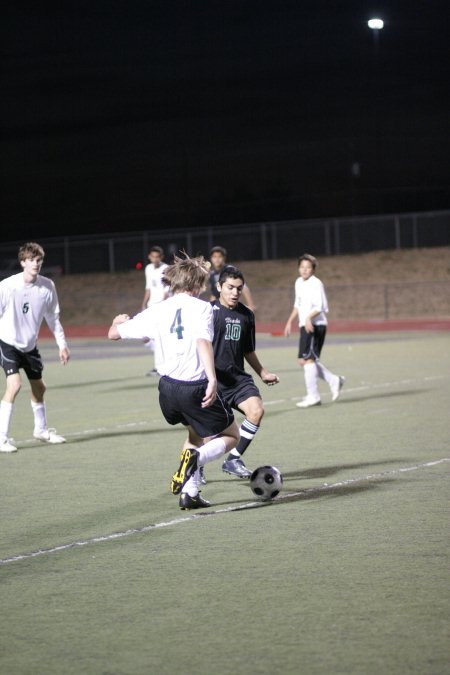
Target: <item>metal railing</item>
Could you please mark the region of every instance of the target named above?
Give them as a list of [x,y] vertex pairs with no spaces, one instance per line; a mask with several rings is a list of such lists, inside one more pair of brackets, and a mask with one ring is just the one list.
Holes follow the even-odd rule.
[[[359,253],[380,250],[450,245],[450,211],[434,211],[361,217],[284,221],[183,229],[170,229],[123,233],[69,236],[42,238],[36,233],[36,240],[43,245],[46,252],[45,263],[49,266],[61,266],[66,274],[75,274],[91,272],[117,272],[134,268],[138,262],[146,263],[149,246],[156,244],[165,248],[166,260],[183,249],[192,254],[202,253],[206,256],[213,245],[222,245],[227,249],[230,260],[264,260],[295,257],[301,252],[308,250],[319,256]],[[15,259],[20,241],[0,245],[0,259],[5,260]]]

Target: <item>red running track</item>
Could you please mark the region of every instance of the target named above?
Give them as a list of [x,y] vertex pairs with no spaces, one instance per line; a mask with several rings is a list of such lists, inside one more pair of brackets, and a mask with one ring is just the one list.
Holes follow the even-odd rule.
[[[344,320],[330,321],[328,327],[329,333],[377,332],[400,331],[450,331],[450,319],[420,318],[416,319],[382,320]],[[65,333],[68,338],[107,338],[108,325],[83,325],[81,326],[65,326]],[[257,333],[267,333],[276,336],[283,335],[284,323],[280,322],[260,322],[256,321]],[[40,338],[44,339],[53,337],[47,326],[43,325],[40,332]]]

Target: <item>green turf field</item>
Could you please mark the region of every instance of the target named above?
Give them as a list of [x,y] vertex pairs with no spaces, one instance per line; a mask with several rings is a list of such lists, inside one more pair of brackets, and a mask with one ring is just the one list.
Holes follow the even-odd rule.
[[296,364],[296,339],[259,338],[259,358],[282,379],[277,387],[262,389],[267,408],[262,427],[245,460],[251,468],[268,463],[278,465],[285,478],[283,495],[270,505],[256,504],[247,483],[222,474],[219,462],[208,466],[204,495],[214,506],[202,512],[182,512],[168,488],[184,436],[183,429],[168,427],[159,413],[156,379],[143,376],[151,365],[146,349],[129,343],[74,341],[72,362],[65,368],[56,363],[56,346],[43,342],[49,423],[69,439],[64,446],[47,446],[31,440],[32,424],[28,383],[24,385],[15,409],[11,432],[20,450],[16,455],[0,455],[1,505],[0,578],[0,674],[184,675],[247,675],[273,673],[405,674],[429,675],[450,673],[449,603],[450,341],[448,334],[329,336],[323,355],[324,363],[348,378],[341,399],[332,405],[324,388],[322,407],[299,411],[294,402],[304,395],[302,375]]

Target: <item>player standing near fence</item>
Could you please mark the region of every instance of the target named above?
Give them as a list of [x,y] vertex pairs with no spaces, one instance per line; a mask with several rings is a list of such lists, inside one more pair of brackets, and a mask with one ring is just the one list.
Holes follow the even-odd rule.
[[222,456],[236,446],[239,439],[239,433],[232,411],[217,393],[217,385],[212,344],[213,336],[213,315],[211,305],[198,297],[205,289],[209,274],[209,265],[203,257],[191,258],[186,255],[182,258],[176,257],[174,263],[165,270],[164,277],[173,295],[163,302],[151,306],[131,319],[126,313],[115,317],[109,330],[108,337],[114,340],[122,338],[135,339],[155,339],[155,363],[160,376],[159,387],[159,399],[161,410],[167,422],[172,425],[181,423],[188,428],[188,439],[183,449],[179,468],[172,477],[171,490],[174,494],[180,494],[179,503],[181,509],[197,509],[211,505],[199,495],[200,467]]
[[[164,258],[164,250],[159,246],[154,245],[150,249],[148,255],[149,262],[145,268],[145,290],[141,308],[142,311],[151,305],[164,301],[167,297],[168,293],[168,288],[163,282],[163,274],[168,265],[163,262]],[[154,354],[154,344],[152,339],[146,343],[146,347]],[[156,367],[152,367],[145,375],[152,376],[157,375]]]
[[295,283],[295,299],[292,311],[287,321],[284,331],[285,336],[290,336],[292,321],[298,317],[300,329],[300,337],[298,357],[300,365],[304,367],[304,376],[307,394],[305,398],[296,404],[300,409],[320,405],[321,401],[318,386],[318,379],[320,378],[326,381],[330,388],[333,401],[338,400],[345,378],[335,374],[326,368],[320,360],[320,355],[326,337],[328,305],[324,285],[315,275],[317,260],[313,255],[304,254],[298,259],[299,271],[299,276]]
[[[220,293],[217,286],[220,274],[227,264],[226,260],[227,252],[225,248],[221,246],[214,246],[210,252],[210,256],[211,268],[209,276],[210,301],[213,302],[219,298]],[[248,286],[245,283],[242,293],[242,301],[254,312],[255,310],[255,306],[251,292]]]
[[145,268],[145,290],[142,302],[141,310],[145,309],[152,304],[158,303],[166,299],[168,292],[168,288],[163,283],[162,279],[167,265],[164,261],[164,252],[161,246],[152,246],[149,251],[148,256],[149,262]]
[[37,345],[39,330],[44,317],[58,344],[61,364],[66,365],[70,357],[63,329],[59,319],[59,307],[57,294],[53,281],[39,274],[45,256],[43,248],[38,243],[28,243],[20,247],[18,257],[23,271],[13,275],[0,282],[0,360],[6,376],[6,390],[0,405],[0,452],[14,453],[17,449],[8,437],[14,402],[21,388],[21,377],[19,371],[22,367],[31,385],[31,405],[34,417],[34,438],[52,444],[65,443],[65,438],[57,434],[55,430],[47,427],[45,396],[46,386],[42,378],[43,364]]

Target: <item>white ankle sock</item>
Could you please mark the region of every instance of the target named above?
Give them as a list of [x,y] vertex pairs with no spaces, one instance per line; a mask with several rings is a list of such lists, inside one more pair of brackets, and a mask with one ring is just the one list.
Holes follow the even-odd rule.
[[304,376],[307,396],[318,401],[320,398],[318,387],[318,372],[317,368],[316,363],[307,363],[304,367]]
[[188,493],[192,497],[197,496],[199,492],[200,478],[200,471],[198,468],[194,473],[184,485],[182,491],[184,493]]
[[13,410],[13,403],[1,400],[0,405],[0,441],[3,441],[7,439]]
[[31,406],[33,411],[34,417],[34,427],[35,431],[42,431],[47,429],[46,411],[46,407],[44,402],[37,403],[31,400]]

